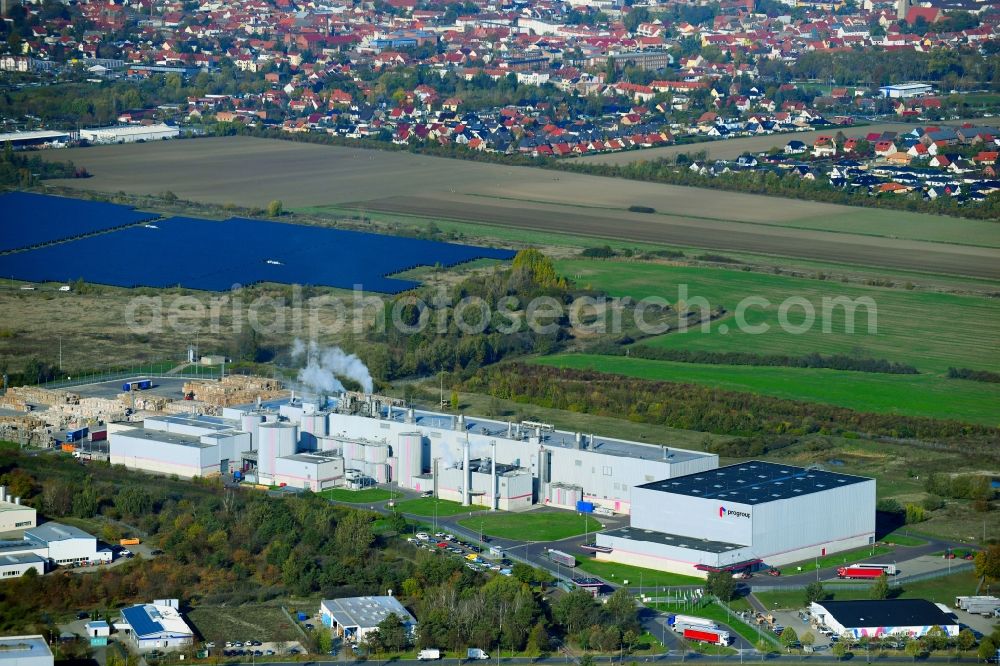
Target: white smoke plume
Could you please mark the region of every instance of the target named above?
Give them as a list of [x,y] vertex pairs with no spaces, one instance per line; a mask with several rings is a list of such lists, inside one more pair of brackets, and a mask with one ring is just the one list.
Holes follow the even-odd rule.
[[345,390],[338,377],[350,378],[360,384],[364,392],[370,393],[374,390],[373,379],[367,367],[359,357],[345,352],[339,347],[322,348],[313,340],[307,345],[297,338],[293,343],[291,351],[293,360],[305,355],[307,365],[299,371],[298,381],[318,393],[326,393]]

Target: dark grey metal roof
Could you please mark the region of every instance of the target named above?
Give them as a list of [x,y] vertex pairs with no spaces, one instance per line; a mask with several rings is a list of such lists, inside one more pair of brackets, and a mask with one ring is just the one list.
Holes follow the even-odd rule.
[[703,552],[720,554],[748,547],[740,544],[716,541],[683,535],[672,534],[649,530],[630,527],[602,531],[601,535],[642,542],[643,541]]
[[759,504],[819,492],[833,488],[865,482],[871,480],[863,477],[762,461],[746,462],[679,477],[647,483],[636,487],[694,497],[707,498],[749,504]]
[[922,599],[891,599],[885,600],[833,601],[816,602],[822,607],[845,628],[933,626],[952,625],[958,623],[955,619],[946,614],[932,602]]

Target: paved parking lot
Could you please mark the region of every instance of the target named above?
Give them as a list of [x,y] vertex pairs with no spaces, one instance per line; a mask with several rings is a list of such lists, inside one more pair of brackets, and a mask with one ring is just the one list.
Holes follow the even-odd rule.
[[[129,379],[122,379],[67,387],[66,390],[76,393],[82,397],[116,398],[122,391],[123,383],[134,380],[140,379],[144,377],[139,376]],[[183,384],[190,379],[186,377],[170,377],[166,378],[153,378],[153,388],[141,392],[174,399],[182,398],[182,390]]]

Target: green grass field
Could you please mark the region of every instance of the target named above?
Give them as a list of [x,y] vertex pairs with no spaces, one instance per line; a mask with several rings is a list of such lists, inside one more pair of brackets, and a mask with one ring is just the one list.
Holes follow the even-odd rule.
[[563,368],[587,369],[646,379],[704,384],[728,390],[749,392],[782,398],[830,404],[865,412],[891,413],[953,419],[996,426],[1000,420],[995,406],[1000,403],[1000,385],[943,378],[936,374],[900,375],[806,368],[763,367],[697,364],[611,356],[576,354],[564,354],[536,359],[538,363]]
[[361,490],[353,490],[341,488],[336,488],[323,491],[317,494],[323,497],[334,501],[359,504],[384,501],[392,498],[396,494],[380,488],[369,488]]
[[[958,573],[933,579],[897,585],[892,583],[891,596],[899,598],[920,598],[951,606],[957,596],[974,594],[977,587],[978,581],[972,570],[966,570]],[[755,597],[768,608],[795,609],[805,607],[805,597],[803,589],[796,589],[754,593]],[[861,600],[870,598],[868,589],[849,589],[835,583],[824,584],[828,599],[839,600]]]
[[612,562],[597,560],[588,555],[580,555],[578,559],[578,569],[594,575],[612,583],[624,585],[624,581],[628,580],[628,586],[637,588],[642,587],[648,595],[654,594],[649,588],[700,585],[704,584],[704,579],[679,574],[644,568]]
[[595,519],[589,516],[583,516],[567,511],[532,511],[524,513],[497,513],[467,518],[458,522],[464,527],[475,532],[482,531],[485,535],[523,541],[555,541],[590,532],[600,531],[604,527]]
[[[752,351],[765,354],[855,353],[912,364],[922,372],[944,373],[951,366],[1000,371],[1000,357],[994,353],[996,339],[1000,338],[1000,302],[980,297],[863,286],[727,269],[576,259],[556,262],[561,274],[616,296],[630,296],[637,299],[656,295],[676,304],[681,284],[687,286],[688,301],[702,296],[713,306],[722,306],[733,313],[742,299],[751,296],[768,298],[771,307],[749,307],[745,315],[747,326],[769,325],[769,329],[761,335],[738,331],[733,314],[715,322],[706,334],[698,328],[682,333],[668,333],[645,342],[653,346],[712,351]],[[829,318],[830,333],[822,331],[822,298],[869,298],[875,301],[877,333],[868,334],[869,319],[863,307],[856,311],[854,334],[845,332],[844,308],[835,308]],[[792,334],[780,330],[777,305],[789,297],[806,298],[816,311],[816,325],[804,334]],[[792,307],[788,317],[793,325],[802,322],[801,309]]]
[[[803,355],[816,352],[870,357],[915,365],[920,375],[897,375],[821,369],[694,364],[631,358],[567,355],[545,358],[538,362],[566,367],[585,368],[651,379],[690,382],[784,398],[826,403],[863,411],[958,419],[989,425],[997,425],[996,404],[1000,404],[1000,385],[946,378],[950,366],[1000,371],[1000,357],[993,352],[994,341],[1000,337],[1000,304],[986,297],[856,285],[739,270],[581,259],[557,261],[559,272],[581,285],[632,298],[661,297],[674,304],[683,296],[694,308],[697,298],[704,298],[711,307],[724,307],[727,313],[705,330],[698,326],[683,332],[671,332],[636,343],[653,347],[713,352],[748,351],[763,354]],[[801,334],[782,329],[778,306],[788,298],[804,299],[815,312],[815,323]],[[860,305],[855,312],[853,333],[849,330],[845,308],[822,305],[837,298],[870,299],[871,309]],[[748,297],[767,299],[769,304],[747,307],[742,315],[737,314],[741,301]],[[789,309],[787,321],[795,327],[803,322],[803,309],[798,306]]]
[[480,507],[463,507],[461,503],[429,497],[402,501],[396,504],[397,510],[403,513],[427,517],[440,516],[451,516],[483,509]]
[[876,545],[869,547],[833,554],[778,567],[784,575],[813,571],[834,566],[841,566],[862,561],[867,558],[890,553],[894,550],[891,546]]

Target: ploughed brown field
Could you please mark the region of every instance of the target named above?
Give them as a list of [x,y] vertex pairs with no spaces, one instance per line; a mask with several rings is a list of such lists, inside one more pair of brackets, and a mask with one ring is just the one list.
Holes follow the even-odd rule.
[[[330,206],[358,208],[608,238],[732,251],[738,250],[843,263],[991,278],[1000,278],[1000,227],[990,223],[624,180],[401,153],[241,137],[228,137],[74,149],[43,153],[47,159],[71,160],[89,170],[94,178],[54,182],[81,189],[149,194],[171,191],[180,198],[208,203],[263,207],[277,198],[289,209]],[[656,214],[630,213],[630,204],[655,208]]]

